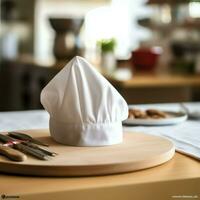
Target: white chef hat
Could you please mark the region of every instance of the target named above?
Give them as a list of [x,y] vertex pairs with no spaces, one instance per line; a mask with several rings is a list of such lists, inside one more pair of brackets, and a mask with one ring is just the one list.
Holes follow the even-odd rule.
[[48,83],[41,93],[41,102],[44,107],[50,114],[50,119],[49,126],[51,135],[56,141],[67,145],[80,146],[100,146],[116,144],[122,142],[123,138],[122,125],[122,121],[126,119],[128,115],[128,107],[126,102],[112,85],[82,57],[76,56]]

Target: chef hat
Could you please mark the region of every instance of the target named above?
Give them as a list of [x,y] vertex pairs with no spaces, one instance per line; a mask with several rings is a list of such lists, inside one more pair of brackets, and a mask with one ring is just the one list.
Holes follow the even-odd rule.
[[76,56],[48,83],[41,93],[41,103],[50,115],[49,127],[51,136],[58,142],[63,144],[75,146],[100,146],[116,144],[122,142],[123,138],[122,125],[122,121],[126,119],[128,115],[128,107],[126,102],[113,86],[90,64],[82,57]]

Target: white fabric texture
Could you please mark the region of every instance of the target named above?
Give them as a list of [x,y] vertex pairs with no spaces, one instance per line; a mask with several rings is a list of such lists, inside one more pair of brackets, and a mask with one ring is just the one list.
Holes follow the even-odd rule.
[[51,135],[56,141],[67,145],[80,146],[101,146],[121,143],[123,139],[122,122],[124,120],[128,117],[128,107],[126,102],[113,86],[83,58],[76,56],[48,83],[41,93],[41,102],[45,109],[49,112],[50,116],[49,126]]

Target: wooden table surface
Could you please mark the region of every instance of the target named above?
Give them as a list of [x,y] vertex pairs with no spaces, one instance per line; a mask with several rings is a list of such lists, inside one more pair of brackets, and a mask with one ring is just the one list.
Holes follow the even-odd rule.
[[135,74],[132,79],[123,81],[118,80],[111,78],[107,78],[113,82],[115,86],[116,84],[120,87],[129,88],[133,88],[152,87],[156,87],[154,88],[161,87],[178,87],[191,86],[195,86],[200,87],[200,75],[176,75],[171,75],[167,74],[163,75],[149,74],[151,75],[145,74]]
[[194,96],[198,98],[200,89],[200,75],[181,75],[159,74],[135,74],[132,79],[128,80],[118,80],[114,78],[106,77],[122,95],[129,104],[134,104],[155,103],[162,103],[191,101],[194,100]]
[[115,175],[87,177],[70,177],[72,178],[64,177],[62,178],[42,177],[20,176],[0,174],[0,195],[4,194],[8,196],[19,196],[19,199],[46,199],[50,200],[59,199],[85,199],[89,200],[116,199],[120,199],[127,200],[125,199],[147,200],[157,200],[173,199],[177,198],[182,199],[187,196],[191,199],[196,199],[200,198],[200,162],[184,155],[176,153],[173,159],[162,165],[152,168],[135,172]]

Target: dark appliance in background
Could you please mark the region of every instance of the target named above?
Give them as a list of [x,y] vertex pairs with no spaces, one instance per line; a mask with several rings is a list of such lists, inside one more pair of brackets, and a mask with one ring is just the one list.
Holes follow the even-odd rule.
[[198,57],[200,54],[200,42],[188,41],[175,41],[171,43],[171,49],[173,56],[171,63],[171,66],[172,72],[179,73],[190,74],[194,74],[196,69],[196,64]]

